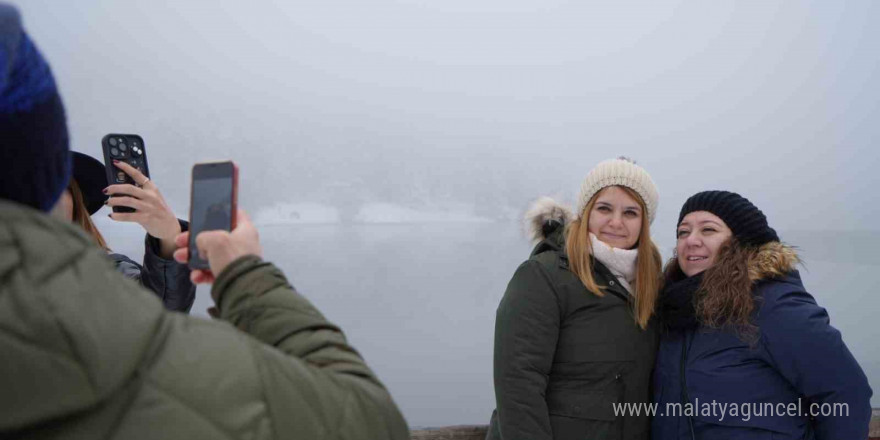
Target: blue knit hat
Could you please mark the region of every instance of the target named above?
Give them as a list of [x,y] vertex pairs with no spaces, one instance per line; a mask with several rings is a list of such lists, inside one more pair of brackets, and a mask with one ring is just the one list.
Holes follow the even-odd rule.
[[10,5],[0,4],[0,199],[7,199],[46,211],[53,207],[67,186],[71,173],[71,161],[68,146],[69,141],[63,106],[49,67],[23,29],[18,11]]

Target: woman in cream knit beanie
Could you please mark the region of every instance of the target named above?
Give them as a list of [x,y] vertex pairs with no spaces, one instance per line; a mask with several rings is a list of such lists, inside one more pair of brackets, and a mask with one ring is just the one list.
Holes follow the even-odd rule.
[[582,185],[577,200],[576,212],[579,216],[585,207],[596,193],[609,186],[621,186],[629,188],[637,192],[645,204],[648,212],[648,219],[651,224],[655,217],[658,204],[658,194],[657,189],[649,174],[632,160],[625,157],[621,157],[601,162],[589,172]]
[[661,278],[661,257],[650,237],[650,225],[656,215],[659,193],[645,169],[625,157],[601,162],[589,172],[582,184],[573,213],[547,197],[537,201],[525,216],[537,244],[528,260],[517,269],[497,310],[495,332],[494,377],[497,409],[490,422],[489,440],[520,438],[556,440],[605,439],[648,440],[651,420],[647,415],[615,414],[613,404],[650,404],[650,385],[658,341],[657,325],[652,318]]
[[658,191],[649,174],[632,160],[624,157],[601,162],[589,172],[581,186],[576,204],[575,218],[567,229],[566,249],[573,271],[591,293],[601,295],[601,288],[595,281],[593,273],[597,264],[604,264],[633,296],[634,315],[637,323],[644,329],[652,315],[656,298],[658,294],[662,263],[660,254],[650,237],[650,225],[655,217],[658,204]]

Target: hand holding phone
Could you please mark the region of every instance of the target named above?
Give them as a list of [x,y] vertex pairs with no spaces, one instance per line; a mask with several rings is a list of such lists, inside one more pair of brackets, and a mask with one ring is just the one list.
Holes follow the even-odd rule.
[[[242,256],[253,255],[262,257],[262,250],[259,240],[259,235],[246,213],[239,208],[236,216],[237,224],[233,231],[229,232],[221,230],[205,231],[196,236],[195,241],[201,255],[205,256],[209,262],[210,270],[194,269],[190,277],[193,283],[197,284],[214,283],[215,275],[219,275],[230,264]],[[191,232],[184,232],[176,238],[177,249],[174,254],[174,258],[177,262],[186,264],[190,260],[189,245],[192,237]]]
[[227,234],[236,228],[238,167],[231,161],[225,162],[200,163],[193,166],[192,177],[190,213],[190,233],[188,239],[188,266],[193,269],[206,270],[210,269],[209,259],[202,255],[196,241],[200,233],[208,231],[226,231]]
[[135,222],[141,225],[148,234],[160,240],[161,250],[160,255],[167,259],[173,251],[173,240],[181,231],[181,227],[174,213],[165,201],[159,189],[156,184],[126,162],[116,161],[112,163],[118,168],[122,170],[136,182],[143,182],[139,185],[121,184],[107,186],[106,191],[114,195],[104,203],[114,208],[122,207],[129,208],[131,212],[113,212],[109,217],[116,221],[129,222]]
[[[149,180],[149,169],[143,140],[140,136],[131,134],[107,134],[101,140],[108,185],[131,184],[139,187]],[[147,180],[138,182],[128,173],[113,162],[116,161],[126,164],[137,170]],[[113,206],[112,211],[127,213],[135,212],[134,208],[123,206]],[[111,194],[112,198],[116,194]]]

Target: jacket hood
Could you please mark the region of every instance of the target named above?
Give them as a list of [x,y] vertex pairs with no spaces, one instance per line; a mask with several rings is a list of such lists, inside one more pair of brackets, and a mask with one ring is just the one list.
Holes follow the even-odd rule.
[[748,262],[749,278],[753,283],[763,280],[782,277],[795,269],[800,260],[794,248],[777,241],[773,241],[760,246],[757,253],[750,257]]
[[573,221],[576,218],[570,208],[549,197],[541,197],[533,202],[525,213],[523,221],[525,232],[530,241],[535,244],[550,237],[556,231]]

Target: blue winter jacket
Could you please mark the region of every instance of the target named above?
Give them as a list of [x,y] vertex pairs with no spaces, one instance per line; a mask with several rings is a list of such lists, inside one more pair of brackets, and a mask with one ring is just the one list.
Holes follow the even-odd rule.
[[657,413],[652,422],[652,440],[779,440],[783,439],[866,440],[871,416],[870,399],[872,392],[864,373],[842,340],[840,332],[830,325],[828,313],[805,290],[795,266],[798,258],[792,249],[775,242],[764,246],[748,267],[758,301],[755,322],[759,329],[758,339],[750,344],[731,331],[700,327],[692,331],[663,331],[654,374],[654,401],[657,405]]

